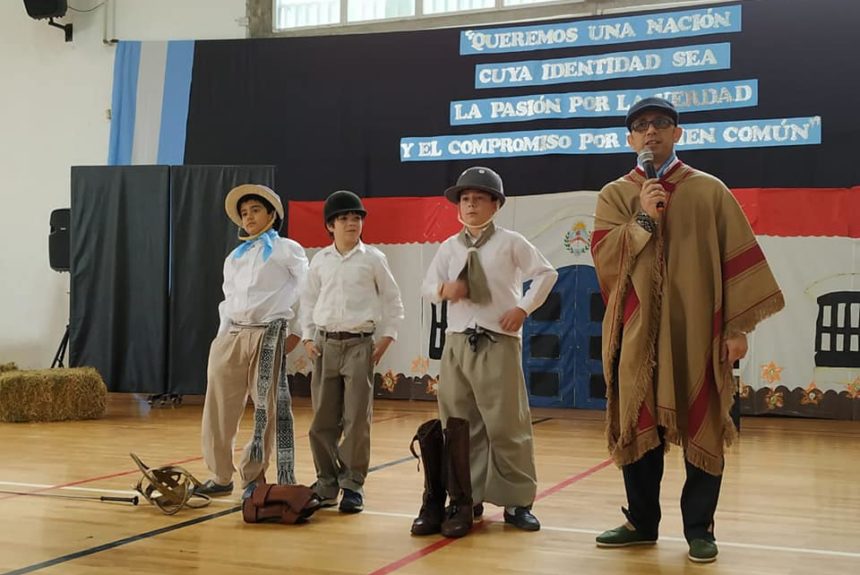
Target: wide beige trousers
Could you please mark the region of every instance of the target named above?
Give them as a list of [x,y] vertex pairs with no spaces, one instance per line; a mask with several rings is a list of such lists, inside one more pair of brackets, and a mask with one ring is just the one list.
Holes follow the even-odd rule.
[[[215,338],[211,344],[208,365],[208,382],[202,418],[202,449],[204,460],[215,482],[222,485],[230,483],[234,472],[233,453],[239,424],[245,409],[248,396],[257,404],[257,377],[262,341],[267,327],[233,327],[229,332]],[[276,417],[270,416],[264,433],[263,462],[252,462],[250,456],[251,437],[245,446],[239,464],[239,472],[243,487],[255,480],[266,470],[274,447]],[[277,385],[273,384],[266,399],[268,413],[275,414]],[[276,358],[274,382],[280,378],[281,358]]]
[[437,398],[443,426],[449,417],[458,417],[468,420],[470,427],[470,460],[473,502],[478,503],[484,501],[502,506],[527,506],[533,504],[537,487],[532,424],[521,361],[521,340],[515,337],[494,333],[495,344],[485,337],[480,337],[476,352],[470,348],[467,334],[448,332],[442,356]]

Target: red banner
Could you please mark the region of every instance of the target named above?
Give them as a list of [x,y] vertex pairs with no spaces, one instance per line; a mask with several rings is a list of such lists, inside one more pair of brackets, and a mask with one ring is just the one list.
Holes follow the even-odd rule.
[[[860,187],[846,188],[746,188],[733,190],[757,235],[786,237],[803,236],[831,236],[860,238]],[[371,198],[362,200],[368,212],[363,233],[363,242],[374,244],[438,243],[460,230],[456,207],[442,197],[391,197],[387,198]],[[306,247],[321,247],[332,243],[323,224],[323,201],[304,202],[292,200],[289,204],[288,228],[290,237]],[[544,196],[513,197],[509,201],[539,201]]]

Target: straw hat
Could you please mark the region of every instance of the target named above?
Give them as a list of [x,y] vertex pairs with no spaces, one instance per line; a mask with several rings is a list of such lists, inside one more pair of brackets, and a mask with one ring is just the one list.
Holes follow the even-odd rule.
[[269,187],[257,184],[243,184],[232,189],[227,195],[225,199],[225,210],[229,218],[240,227],[242,227],[242,219],[239,213],[238,206],[239,201],[244,197],[250,195],[257,195],[264,198],[272,205],[280,219],[284,220],[284,211],[282,203],[278,195]]

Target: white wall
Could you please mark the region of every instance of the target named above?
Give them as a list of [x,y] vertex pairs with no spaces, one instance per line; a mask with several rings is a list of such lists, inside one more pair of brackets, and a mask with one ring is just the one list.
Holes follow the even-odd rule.
[[[48,265],[47,238],[50,211],[70,205],[70,166],[106,164],[110,124],[105,115],[111,103],[114,47],[102,45],[104,6],[90,13],[70,12],[61,22],[74,24],[74,41],[65,44],[62,31],[28,17],[21,0],[0,1],[0,178],[0,204],[4,218],[0,227],[0,363],[13,361],[23,368],[49,367],[68,317],[68,274],[55,273]],[[245,17],[245,0],[112,0],[115,11],[115,29],[109,36],[124,40],[146,40],[244,38],[247,31],[237,20]],[[69,5],[82,10],[95,6],[102,0],[70,0]]]

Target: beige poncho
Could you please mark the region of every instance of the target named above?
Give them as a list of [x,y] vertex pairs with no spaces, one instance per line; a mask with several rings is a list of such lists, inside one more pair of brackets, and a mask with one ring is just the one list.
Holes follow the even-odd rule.
[[645,177],[638,169],[604,187],[598,199],[592,248],[597,275],[607,307],[603,325],[603,361],[607,390],[607,434],[610,453],[618,466],[632,463],[660,444],[657,427],[664,427],[668,441],[682,445],[688,462],[716,476],[722,473],[724,444],[730,444],[735,432],[729,414],[735,392],[730,365],[719,360],[724,337],[745,333],[784,306],[783,297],[741,207],[722,181],[679,162],[661,179],[669,197],[654,236],[633,221],[640,208],[639,193]]

